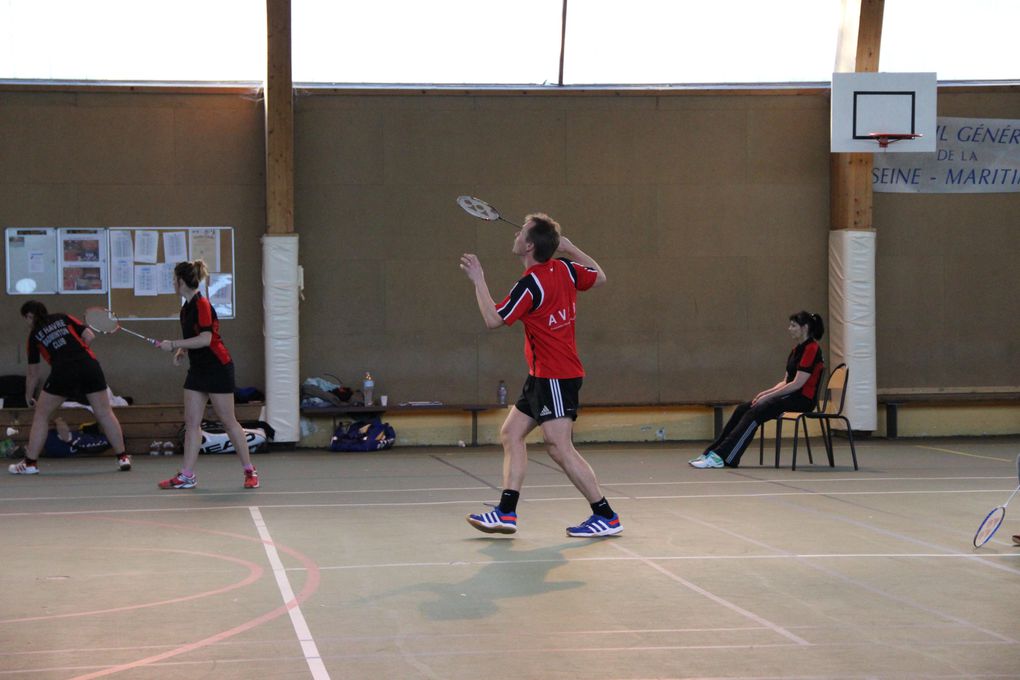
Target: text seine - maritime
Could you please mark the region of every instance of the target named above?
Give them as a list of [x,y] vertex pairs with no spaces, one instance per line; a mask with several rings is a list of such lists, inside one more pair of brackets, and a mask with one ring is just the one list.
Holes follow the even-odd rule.
[[[941,169],[942,177],[932,176],[930,167],[874,167],[873,172],[873,185],[920,185],[928,181],[938,183],[940,179],[947,186],[1020,186],[1020,167],[984,167],[979,154],[982,150],[988,150],[1007,145],[1020,149],[1020,128],[1013,125],[991,126],[980,125],[962,125],[952,130],[945,125],[936,126],[939,148],[934,154],[916,154],[930,160],[933,155],[936,161],[951,164]],[[915,154],[899,156],[905,159]],[[958,163],[972,164],[970,167]]]

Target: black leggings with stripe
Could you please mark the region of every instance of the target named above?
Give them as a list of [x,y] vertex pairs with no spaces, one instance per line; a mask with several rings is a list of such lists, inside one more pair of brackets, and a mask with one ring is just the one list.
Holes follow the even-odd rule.
[[750,402],[745,402],[737,406],[718,438],[708,446],[704,452],[713,451],[722,458],[727,466],[738,467],[741,457],[752,440],[759,425],[777,417],[785,411],[802,412],[810,411],[814,406],[813,400],[800,394],[785,396],[752,406]]

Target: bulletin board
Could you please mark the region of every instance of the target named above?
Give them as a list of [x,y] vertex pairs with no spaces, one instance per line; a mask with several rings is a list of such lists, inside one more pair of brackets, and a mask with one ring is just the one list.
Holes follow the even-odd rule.
[[203,282],[202,291],[212,304],[219,318],[235,318],[234,233],[232,227],[121,227],[99,228],[41,228],[6,228],[5,233],[7,288],[8,295],[107,294],[109,308],[123,319],[158,320],[178,318],[182,300],[173,290],[173,266],[180,261],[203,259],[209,268],[209,278]]
[[7,262],[7,294],[102,294],[107,292],[107,234],[105,229],[88,228],[8,228],[6,232]]
[[27,295],[54,294],[58,291],[57,242],[57,228],[7,228],[5,234],[6,256],[6,290],[9,295]]
[[213,304],[219,319],[233,318],[235,313],[234,240],[232,227],[119,227],[109,229],[109,256],[110,270],[109,307],[121,319],[151,320],[178,319],[182,300],[172,289],[173,267],[178,261],[199,259],[206,261],[210,274],[200,290]]

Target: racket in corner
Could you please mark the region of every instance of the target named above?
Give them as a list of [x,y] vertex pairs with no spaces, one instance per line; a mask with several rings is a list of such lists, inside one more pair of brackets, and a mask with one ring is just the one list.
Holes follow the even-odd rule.
[[979,548],[988,542],[995,534],[1001,525],[1005,518],[1007,506],[1020,490],[1020,455],[1018,455],[1016,461],[1017,466],[1018,486],[1014,490],[1005,503],[991,510],[982,522],[974,536],[973,541],[974,548]]

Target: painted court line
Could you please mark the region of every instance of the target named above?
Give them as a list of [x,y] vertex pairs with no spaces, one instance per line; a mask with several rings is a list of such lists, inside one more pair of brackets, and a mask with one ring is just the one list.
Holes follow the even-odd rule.
[[917,448],[936,451],[969,457],[996,461],[1009,462],[1008,460],[997,457],[975,454],[965,452],[956,450],[925,445],[915,445]]
[[[686,494],[631,496],[606,496],[610,500],[644,501],[649,500],[682,500],[748,498],[817,497],[835,497],[921,495],[1002,493],[1011,489],[1003,487],[990,489],[964,489],[871,491],[812,491],[744,493]],[[222,506],[196,506],[153,508],[100,509],[90,510],[0,512],[0,517],[26,517],[130,514],[217,511],[246,509],[251,506],[226,505]],[[456,499],[440,501],[400,501],[329,503],[288,503],[262,504],[262,507],[278,509],[339,508],[420,507],[445,506],[480,503],[478,499]],[[529,498],[527,503],[576,502],[576,495],[565,497]]]
[[[817,562],[805,561],[806,565],[825,574],[831,578],[837,579],[900,605],[904,605],[951,623],[971,629],[1006,643],[1016,644],[1015,640],[962,618],[941,610],[930,607],[914,599],[897,594],[847,574],[833,570]],[[689,522],[724,533],[732,537],[775,552],[779,554],[789,554],[784,550],[778,547],[721,527],[692,516],[679,514],[678,516]],[[807,513],[821,516],[829,514],[807,511]]]
[[248,572],[246,577],[238,581],[219,588],[168,599],[110,608],[5,619],[0,619],[0,624],[24,623],[34,621],[93,616],[162,606],[191,601],[225,593],[255,583],[262,577],[263,571],[262,567],[249,561],[227,555],[188,550],[151,548],[141,549],[123,548],[127,550],[140,552],[146,551],[170,553],[215,559],[231,562],[247,568]]
[[[717,644],[696,644],[591,646],[587,647],[567,646],[546,647],[516,645],[512,648],[502,649],[497,653],[510,657],[563,654],[630,653],[657,651],[678,651],[733,652],[783,648],[798,649],[794,643],[755,643],[733,644],[721,643]],[[433,649],[418,651],[399,651],[351,652],[332,655],[328,657],[339,662],[363,659],[375,661],[400,658],[451,658],[492,655],[497,652],[487,648],[472,650]],[[1002,642],[942,641],[931,642],[920,640],[912,643],[915,648],[938,650],[948,647],[993,647],[1006,646]],[[89,670],[95,666],[77,665],[39,667],[30,671],[16,670],[0,670],[0,676]],[[874,649],[874,641],[860,642],[823,642],[810,645],[815,650],[835,650]],[[287,656],[261,657],[257,656],[245,656],[241,658],[219,659],[216,664],[256,664],[263,661],[288,661],[294,657]],[[858,676],[822,676],[775,675],[771,676],[752,676],[757,680],[828,680]],[[201,666],[210,664],[207,660],[171,661],[151,664],[151,668],[180,669],[189,666]],[[965,678],[971,680],[978,678],[1015,678],[1015,675],[968,674],[964,675],[925,674],[925,680],[937,680],[941,678]],[[680,676],[675,680],[709,680],[706,676]],[[384,638],[372,638],[382,641],[406,639],[403,635]],[[751,676],[727,676],[725,680],[748,680]],[[627,630],[609,631],[614,637],[632,632]],[[862,676],[858,680],[879,680],[879,676]],[[654,680],[667,680],[666,676],[659,676]]]
[[770,630],[800,646],[810,646],[811,643],[779,625],[774,623],[719,596],[667,570],[653,561],[639,555],[635,552],[620,545],[615,540],[609,544],[614,548],[631,557],[636,559],[670,579],[728,609]]
[[[961,553],[872,553],[790,554],[747,555],[722,555],[716,554],[696,555],[610,556],[588,557],[573,557],[565,559],[567,563],[649,561],[663,562],[694,561],[755,561],[766,560],[777,561],[807,559],[815,560],[872,559],[953,559],[978,560],[1000,559],[1005,560],[1020,559],[1020,553],[991,553],[982,555]],[[403,568],[416,569],[433,567],[442,568],[529,564],[564,564],[564,559],[544,559],[489,560],[413,562],[365,563],[345,565],[319,566],[320,571],[353,570],[370,570],[386,568],[398,569]],[[302,572],[303,567],[292,567],[287,571]]]
[[[361,489],[286,490],[280,491],[259,490],[259,496],[290,496],[392,493],[396,494],[450,492],[489,491],[495,487],[488,485],[475,487],[428,487]],[[1002,479],[1011,479],[1013,475],[984,475],[980,476],[914,476],[866,478],[862,477],[837,477],[815,478],[808,480],[813,484],[894,482],[977,481],[986,481]],[[718,485],[765,485],[789,481],[788,478],[739,479],[729,478],[705,478],[688,481],[614,481],[606,483],[615,487],[648,486],[687,486],[708,487]],[[68,495],[54,496],[14,496],[0,498],[0,503],[15,503],[84,500],[106,500],[151,499],[153,494],[95,494],[75,496]],[[530,489],[574,489],[573,484],[528,484]],[[173,502],[181,502],[189,500],[186,495],[168,496],[164,494],[157,494],[160,498]],[[236,496],[235,492],[203,493],[202,498]],[[989,459],[1009,463],[1009,459],[991,458]],[[959,452],[944,450],[953,453]]]
[[[111,666],[102,666],[97,670],[81,675],[76,676],[70,680],[91,680],[139,668],[153,666],[167,659],[189,653],[196,650],[211,646],[257,627],[282,615],[308,598],[317,590],[320,583],[319,568],[313,560],[289,547],[283,545],[273,544],[279,549],[301,562],[307,569],[305,584],[300,593],[295,598],[279,607],[231,628],[147,657]],[[94,519],[148,527],[159,527],[179,531],[196,532],[246,541],[264,542],[260,539],[235,533],[147,520],[129,519],[98,514]]]
[[[329,680],[330,676],[326,669],[299,605],[295,604],[288,612],[307,664],[314,680]],[[285,604],[297,600],[287,577],[285,569],[260,511],[258,507],[250,506],[249,510],[256,528],[261,539]]]

